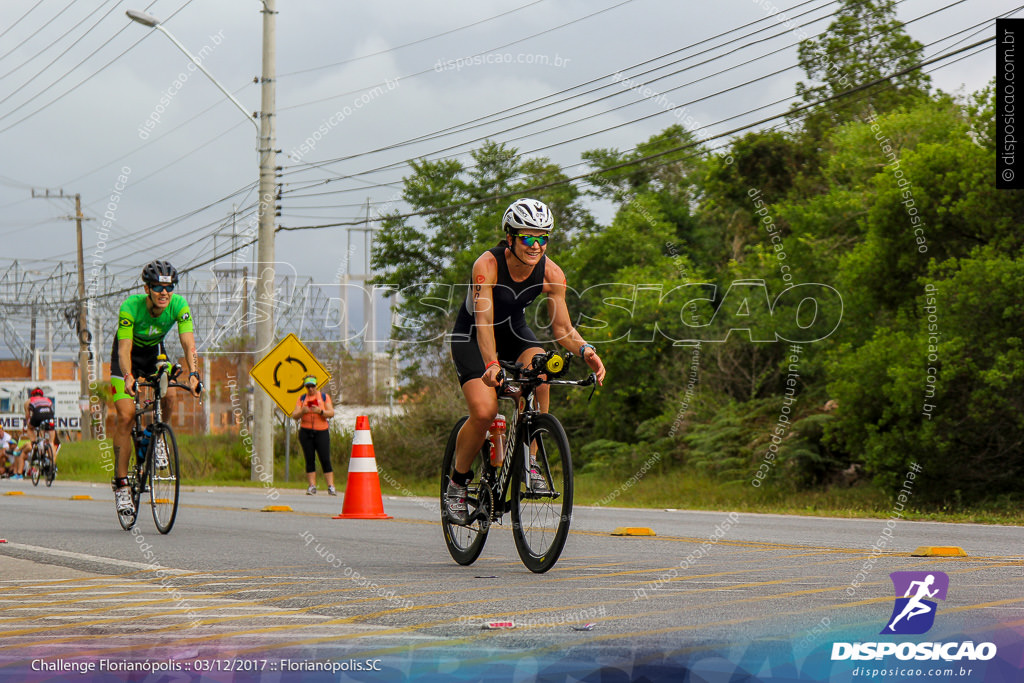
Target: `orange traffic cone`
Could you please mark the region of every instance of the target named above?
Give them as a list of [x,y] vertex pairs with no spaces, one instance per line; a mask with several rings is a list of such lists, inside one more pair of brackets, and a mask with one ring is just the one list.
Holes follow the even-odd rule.
[[342,513],[332,519],[393,519],[384,513],[378,473],[367,416],[358,416],[357,419],[348,473],[347,485],[345,490]]

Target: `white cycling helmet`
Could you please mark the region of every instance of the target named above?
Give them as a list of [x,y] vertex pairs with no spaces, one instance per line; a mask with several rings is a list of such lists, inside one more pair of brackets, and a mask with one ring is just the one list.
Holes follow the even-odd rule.
[[514,233],[521,229],[542,230],[548,232],[553,229],[553,218],[550,210],[545,203],[532,199],[524,198],[517,200],[510,205],[504,214],[502,221],[502,228],[507,233]]

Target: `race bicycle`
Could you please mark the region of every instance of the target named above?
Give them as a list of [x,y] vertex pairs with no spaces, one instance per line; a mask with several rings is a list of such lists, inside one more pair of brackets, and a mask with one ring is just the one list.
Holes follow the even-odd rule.
[[[562,425],[552,414],[540,412],[534,391],[543,384],[565,386],[596,386],[596,376],[593,372],[586,379],[573,381],[554,379],[567,373],[572,354],[561,356],[552,351],[534,356],[529,370],[521,363],[500,361],[503,375],[499,398],[513,400],[512,417],[509,421],[503,463],[497,467],[491,464],[491,441],[485,440],[471,467],[481,473],[480,478],[467,484],[467,525],[459,525],[445,515],[444,496],[455,467],[455,446],[458,433],[468,417],[460,417],[449,436],[442,465],[441,488],[441,516],[446,545],[454,560],[462,565],[470,565],[480,556],[492,522],[500,523],[505,513],[510,512],[515,543],[519,556],[526,567],[536,573],[546,572],[557,562],[566,541],[571,520],[573,495],[573,474],[569,443]],[[533,466],[542,474],[547,486],[531,486],[530,470]]]
[[[192,391],[188,385],[173,381],[180,375],[181,366],[177,364],[171,365],[162,353],[157,360],[157,371],[142,381],[135,379],[135,416],[131,434],[133,447],[130,455],[128,477],[133,505],[132,514],[117,514],[121,526],[126,530],[130,530],[136,522],[143,493],[149,491],[154,522],[159,532],[164,535],[171,531],[176,517],[179,495],[179,455],[173,431],[169,424],[163,422],[162,401],[171,387]],[[153,398],[141,401],[139,387],[153,388]],[[152,412],[153,418],[144,430],[142,424],[142,416]],[[203,388],[200,382],[199,391]]]
[[36,429],[36,439],[31,446],[29,465],[30,474],[33,485],[37,487],[41,478],[45,479],[47,487],[52,486],[56,472],[54,461],[53,447],[47,438],[48,432],[54,429],[54,421],[50,419],[42,421]]

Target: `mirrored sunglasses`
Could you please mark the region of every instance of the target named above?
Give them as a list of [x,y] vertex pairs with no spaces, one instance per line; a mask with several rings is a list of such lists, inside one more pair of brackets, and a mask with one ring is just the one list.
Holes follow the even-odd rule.
[[541,235],[533,236],[535,235],[516,234],[515,237],[519,239],[524,246],[532,246],[536,244],[543,246],[548,242],[549,236],[547,235]]
[[149,287],[152,292],[160,293],[169,292],[173,292],[175,287],[173,284],[165,285],[151,284]]

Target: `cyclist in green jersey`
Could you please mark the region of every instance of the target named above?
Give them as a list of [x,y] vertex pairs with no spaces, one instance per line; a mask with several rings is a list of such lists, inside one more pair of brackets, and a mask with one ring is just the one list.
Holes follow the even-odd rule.
[[[111,381],[116,417],[113,437],[115,456],[115,477],[112,483],[117,511],[122,514],[132,514],[133,508],[127,477],[131,447],[131,428],[134,421],[135,378],[155,373],[158,354],[165,353],[162,340],[176,323],[188,371],[188,383],[194,396],[198,397],[200,381],[192,319],[185,297],[172,293],[179,279],[176,269],[167,261],[155,260],[145,266],[142,272],[145,293],[129,296],[120,307],[117,331],[113,345],[111,359]],[[164,403],[164,418],[169,420],[169,404]]]

